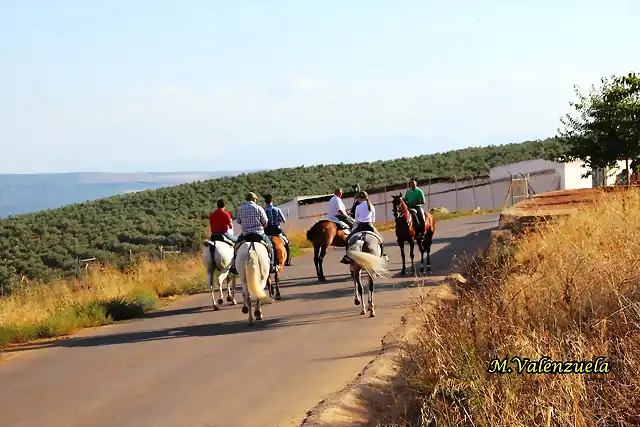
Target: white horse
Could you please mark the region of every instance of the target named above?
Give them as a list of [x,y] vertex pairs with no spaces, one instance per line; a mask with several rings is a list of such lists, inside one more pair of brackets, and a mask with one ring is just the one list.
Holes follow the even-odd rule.
[[[262,243],[258,242],[245,241],[240,246],[236,254],[235,265],[241,279],[244,302],[242,309],[243,314],[249,314],[248,321],[249,327],[254,325],[254,315],[256,320],[262,320],[263,317],[260,305],[272,301],[271,297],[265,291],[266,286],[270,284],[270,262],[268,250]],[[253,295],[257,300],[254,314],[251,312],[251,299]]]
[[[227,282],[227,301],[233,305],[237,304],[235,297],[236,276],[229,272],[233,255],[233,247],[226,243],[221,241],[212,241],[208,240],[204,240],[203,257],[207,272],[210,290],[214,311],[220,310],[219,305],[223,305],[223,282]],[[213,281],[215,271],[220,271],[217,280],[220,293],[220,297],[216,303]]]
[[386,268],[387,260],[381,256],[379,241],[377,236],[373,233],[366,231],[355,233],[349,237],[347,255],[351,261],[351,275],[354,282],[354,304],[359,306],[362,301],[362,306],[361,315],[365,315],[365,310],[363,298],[363,289],[361,281],[361,273],[364,269],[369,278],[368,297],[368,305],[367,309],[370,313],[370,317],[374,317],[375,313],[373,300],[374,288],[374,276],[390,277],[391,275],[388,269]]

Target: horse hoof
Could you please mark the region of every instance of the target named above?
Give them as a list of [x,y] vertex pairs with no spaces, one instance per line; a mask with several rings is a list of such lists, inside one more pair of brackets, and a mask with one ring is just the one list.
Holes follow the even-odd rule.
[[403,268],[400,273],[402,275],[406,275],[406,270],[407,269]]
[[360,312],[361,315],[365,315],[366,313],[364,309]]
[[219,311],[220,309],[218,306],[214,305],[213,308],[214,311]]
[[279,292],[277,294],[276,292],[275,300],[281,300],[281,296]]
[[375,312],[372,310],[371,309],[369,317],[371,318],[375,317]]
[[260,313],[254,313],[255,319],[258,320],[262,320],[263,318],[262,314]]
[[359,304],[360,306],[360,301],[358,299],[354,299],[354,305],[358,306]]
[[248,314],[249,310],[247,306],[243,306],[242,309],[242,313],[244,314]]
[[229,294],[226,299],[228,303],[229,302],[232,302],[233,300],[233,299]]
[[232,300],[231,303],[233,305],[237,305],[237,302],[234,300]]
[[220,298],[218,300],[218,304],[221,305],[222,305],[224,301],[222,300],[224,299]]

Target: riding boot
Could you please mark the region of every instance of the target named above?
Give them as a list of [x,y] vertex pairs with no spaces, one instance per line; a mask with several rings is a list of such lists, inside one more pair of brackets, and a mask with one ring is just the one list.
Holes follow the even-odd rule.
[[[340,263],[348,265],[351,264],[351,260],[346,253],[345,254],[341,260]],[[347,245],[346,250],[348,247]]]
[[231,261],[231,265],[229,271],[230,273],[234,275],[238,275],[237,268],[236,270],[235,261],[236,253],[234,250],[234,254]]
[[270,274],[275,272],[276,271],[275,258],[275,252],[273,247],[270,247],[269,249],[270,261]]
[[239,246],[238,242],[236,242],[233,247],[233,254],[230,267],[229,272],[234,275],[238,275],[238,273],[235,265],[235,261],[237,253]]
[[286,254],[286,258],[285,265],[287,266],[291,266],[290,251],[290,245],[288,242],[286,245],[285,243]]

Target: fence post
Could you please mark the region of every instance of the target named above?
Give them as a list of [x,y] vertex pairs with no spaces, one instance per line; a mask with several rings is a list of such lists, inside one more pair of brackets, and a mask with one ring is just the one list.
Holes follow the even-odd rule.
[[472,181],[472,185],[474,200],[474,209],[478,207],[477,202],[475,186],[474,178],[472,174],[470,176]]
[[387,198],[387,194],[386,183],[384,186],[384,200],[385,218],[385,222],[388,222],[388,209]]
[[454,173],[455,192],[455,197],[456,201],[455,205],[456,207],[455,211],[458,212],[458,190],[457,181],[457,177]]
[[494,209],[496,208],[494,195],[493,186],[492,178],[493,177],[489,176],[490,182],[490,189],[492,200],[492,204]]
[[431,176],[432,175],[428,174],[428,179],[429,183],[427,201],[427,212],[430,212],[430,205],[431,187]]

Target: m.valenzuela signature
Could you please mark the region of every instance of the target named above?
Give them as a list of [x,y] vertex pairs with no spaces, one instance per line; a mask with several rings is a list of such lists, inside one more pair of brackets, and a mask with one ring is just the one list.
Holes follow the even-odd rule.
[[605,374],[610,372],[610,367],[604,356],[597,357],[594,361],[554,361],[550,357],[544,356],[537,360],[532,360],[528,358],[523,358],[516,356],[510,358],[506,357],[501,360],[497,358],[490,361],[487,372],[502,374],[513,373],[514,369],[509,365],[509,361],[515,367],[515,371],[519,374],[525,373],[532,374]]

